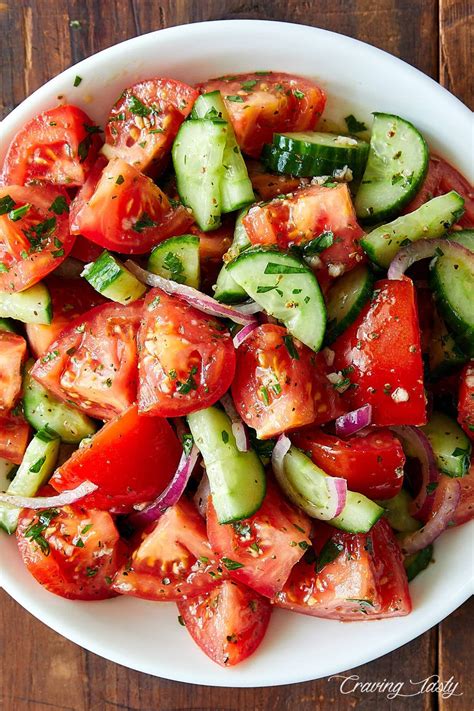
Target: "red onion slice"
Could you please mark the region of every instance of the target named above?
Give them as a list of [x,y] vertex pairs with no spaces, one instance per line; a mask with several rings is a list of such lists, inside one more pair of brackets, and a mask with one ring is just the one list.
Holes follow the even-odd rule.
[[337,418],[335,424],[336,434],[343,436],[349,436],[370,425],[372,420],[372,406],[369,404],[365,404],[359,408]]
[[228,318],[240,324],[245,325],[256,322],[256,319],[250,314],[260,309],[259,305],[249,304],[233,308],[220,303],[211,297],[203,293],[192,287],[175,282],[143,269],[131,260],[127,260],[125,266],[143,283],[162,289],[165,293],[178,296],[182,298],[197,309],[205,313],[222,318]]
[[166,509],[174,505],[181,497],[186,487],[199,455],[199,451],[194,443],[189,454],[183,452],[176,471],[171,481],[164,491],[152,502],[143,509],[133,513],[127,518],[131,525],[135,528],[143,527],[155,521],[164,513]]
[[233,338],[233,344],[235,348],[238,348],[250,335],[255,329],[259,323],[255,322],[245,325]]
[[227,392],[221,399],[220,401],[224,409],[232,424],[232,432],[235,438],[237,449],[241,452],[247,452],[249,449],[249,440],[247,434],[246,428],[237,411],[230,395]]
[[0,503],[5,503],[20,508],[26,508],[38,510],[56,507],[60,507],[73,504],[82,499],[89,494],[97,490],[98,486],[90,481],[85,481],[73,489],[65,491],[57,495],[45,497],[27,497],[4,493],[0,493]]
[[202,517],[206,518],[207,507],[209,499],[211,495],[209,480],[205,471],[202,476],[202,477],[193,499]]
[[423,549],[429,545],[445,531],[448,525],[451,520],[460,500],[460,486],[458,480],[443,476],[438,486],[436,493],[436,499],[433,508],[432,515],[424,526],[420,529],[402,538],[401,545],[403,552],[408,555],[415,553]]
[[462,245],[456,242],[450,235],[450,239],[424,239],[413,242],[399,251],[391,263],[388,270],[388,279],[397,280],[403,278],[405,271],[413,264],[417,261],[425,258],[442,256],[444,255],[456,258],[461,258],[470,262],[474,271],[474,253]]
[[432,508],[435,494],[435,486],[439,480],[439,473],[436,463],[435,457],[430,443],[425,434],[419,429],[413,426],[403,426],[391,427],[391,430],[414,452],[421,465],[422,481],[419,493],[410,505],[410,514],[421,520],[426,520]]
[[285,477],[284,468],[284,459],[292,444],[289,438],[284,434],[279,436],[272,453],[272,467],[279,480]]

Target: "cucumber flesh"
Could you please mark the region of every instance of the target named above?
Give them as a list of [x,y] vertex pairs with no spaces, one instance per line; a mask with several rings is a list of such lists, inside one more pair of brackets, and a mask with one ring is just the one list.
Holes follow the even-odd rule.
[[468,249],[474,252],[474,230],[467,230],[452,231],[447,237],[452,240],[457,242]]
[[5,318],[12,318],[27,323],[49,325],[52,319],[52,304],[50,295],[46,286],[41,282],[23,291],[11,293],[7,292],[0,292],[0,317]]
[[[52,430],[46,427],[38,432],[33,438],[26,449],[23,459],[13,480],[7,490],[8,494],[31,497],[35,495],[42,485],[46,483],[53,472],[56,464],[60,443],[58,435]],[[10,534],[16,530],[20,509],[9,504],[0,503],[0,527],[5,529]]]
[[433,546],[431,544],[425,548],[412,555],[408,556],[404,559],[404,566],[406,571],[408,582],[410,582],[422,571],[427,568],[433,557]]
[[[317,518],[321,509],[327,506],[327,493],[326,480],[329,476],[296,447],[292,446],[285,456],[283,464],[284,470],[284,480],[276,473],[279,482],[283,490],[293,503],[303,510],[309,515]],[[342,530],[354,533],[364,533],[370,530],[383,513],[384,509],[363,495],[348,490],[345,507],[339,516],[328,521],[328,523]]]
[[435,198],[425,203],[415,211],[401,216],[392,222],[380,226],[376,228],[361,239],[361,245],[372,261],[381,267],[387,268],[400,249],[405,246],[420,239],[429,239],[442,237],[453,223],[457,221],[464,211],[464,200],[459,194],[452,190],[451,192]]
[[16,469],[18,467],[13,463],[3,458],[0,458],[0,492],[5,492],[9,487]]
[[427,424],[419,428],[424,432],[431,444],[438,468],[442,472],[452,477],[461,477],[468,473],[472,447],[469,439],[460,426],[451,418],[443,413],[434,411]]
[[399,532],[406,533],[410,533],[416,531],[421,527],[421,523],[411,516],[409,512],[412,499],[406,490],[401,489],[399,493],[391,499],[376,502],[385,509],[384,515],[392,528]]
[[330,344],[354,322],[362,309],[373,293],[374,276],[366,266],[359,266],[340,277],[330,289],[326,298],[327,317],[328,321],[325,338],[325,343]]
[[147,268],[150,271],[163,277],[195,288],[199,288],[200,278],[200,270],[199,249],[200,241],[198,236],[188,234],[170,238],[159,244],[153,249],[149,258]]
[[358,218],[371,222],[377,222],[393,217],[416,195],[426,175],[429,158],[429,149],[421,133],[409,122],[395,115],[383,113],[375,113],[366,168],[355,199],[355,207]]
[[238,303],[248,298],[246,291],[238,284],[230,274],[226,267],[226,263],[239,255],[242,251],[250,246],[250,242],[246,231],[242,221],[248,212],[248,208],[244,208],[238,215],[236,220],[233,241],[228,251],[224,256],[224,264],[219,273],[216,284],[214,296],[217,300],[223,303],[230,304]]
[[172,152],[173,163],[176,174],[178,192],[183,203],[192,209],[200,230],[207,231],[215,229],[221,224],[222,201],[221,186],[224,173],[223,158],[227,135],[227,123],[224,121],[200,120],[183,121],[173,145]]
[[0,318],[0,331],[5,331],[14,333],[15,332],[14,323],[11,319],[7,318]]
[[30,375],[30,371],[34,363],[33,359],[27,363],[23,385],[23,407],[25,418],[35,430],[40,430],[46,426],[54,430],[64,443],[78,444],[82,439],[95,433],[97,429],[96,423],[85,414],[59,400]]
[[320,349],[324,335],[326,323],[326,310],[321,292],[315,276],[306,264],[295,256],[288,253],[283,253],[273,249],[251,248],[243,252],[233,261],[226,266],[231,275],[250,297],[256,301],[267,313],[283,322],[290,334],[316,352]]
[[259,509],[265,496],[266,484],[264,468],[257,454],[252,450],[241,452],[237,449],[231,421],[223,411],[214,406],[188,415],[187,419],[194,441],[202,454],[209,481],[213,504],[220,523],[227,523],[249,517]]
[[95,262],[86,265],[81,274],[91,285],[94,289],[112,301],[125,305],[139,299],[146,292],[146,286],[139,281],[120,261],[105,249]]

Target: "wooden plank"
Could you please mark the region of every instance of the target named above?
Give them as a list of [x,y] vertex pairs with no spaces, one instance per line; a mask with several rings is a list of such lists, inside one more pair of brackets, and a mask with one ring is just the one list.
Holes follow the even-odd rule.
[[[445,684],[451,680],[450,686],[439,692],[438,697],[438,703],[439,711],[466,711],[474,708],[474,686],[472,678],[472,656],[474,649],[472,639],[472,620],[474,616],[474,597],[468,602],[443,621],[439,626],[439,650],[438,673],[440,678]],[[457,689],[453,686],[458,683]],[[449,695],[452,689],[453,694]]]
[[474,85],[471,72],[474,34],[474,24],[472,20],[472,3],[467,0],[439,0],[440,59],[440,82],[472,109],[474,105]]

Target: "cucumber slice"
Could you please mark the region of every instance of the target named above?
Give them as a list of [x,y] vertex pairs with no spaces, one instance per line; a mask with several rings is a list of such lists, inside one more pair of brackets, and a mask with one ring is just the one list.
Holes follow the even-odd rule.
[[429,149],[421,133],[409,122],[395,115],[383,113],[375,113],[366,168],[355,199],[356,214],[361,219],[371,222],[376,222],[390,218],[399,212],[417,193],[426,175],[429,158]]
[[474,357],[474,315],[473,296],[474,274],[474,260],[471,253],[471,259],[457,258],[445,254],[436,259],[430,270],[430,285],[433,290],[438,310],[452,333],[456,342],[463,352],[470,358]]
[[404,559],[404,566],[406,571],[408,582],[410,582],[422,571],[427,568],[433,557],[433,546],[431,544],[425,548],[412,555],[408,556]]
[[23,384],[23,406],[25,418],[34,429],[39,430],[47,426],[55,431],[64,443],[78,443],[84,438],[90,436],[96,432],[97,426],[95,422],[83,413],[69,406],[58,399],[38,382],[30,376],[30,371],[35,361],[31,360],[27,363]]
[[464,200],[454,190],[446,194],[432,199],[411,213],[404,215],[389,223],[379,226],[362,238],[360,243],[372,261],[384,268],[388,267],[400,248],[420,239],[427,239],[438,238],[444,235],[449,227],[459,219],[464,210]]
[[352,170],[354,177],[359,177],[363,174],[367,160],[369,149],[369,145],[366,141],[354,136],[339,135],[334,133],[326,133],[314,131],[274,134],[273,139],[273,145],[281,151],[302,156],[308,156],[315,160],[324,163],[329,167],[329,172],[320,174],[332,174],[334,170],[338,170],[347,166]]
[[[228,304],[233,304],[246,300],[248,296],[244,289],[236,282],[229,272],[224,264],[219,273],[216,284],[214,296],[218,301]],[[236,220],[233,241],[228,251],[224,256],[224,262],[227,263],[239,255],[242,251],[250,246],[250,242],[246,231],[242,221],[248,212],[248,208],[244,208],[238,215]]]
[[0,492],[5,492],[9,487],[15,473],[15,471],[18,467],[13,463],[3,458],[0,458]]
[[0,318],[0,331],[5,331],[14,333],[15,329],[13,323],[14,323],[11,319],[5,318]]
[[[317,517],[318,511],[327,505],[327,489],[325,481],[328,477],[326,473],[312,462],[309,458],[293,445],[284,457],[284,481],[276,474],[278,480],[283,490],[293,503],[306,512],[310,516]],[[339,516],[327,522],[342,530],[354,533],[366,533],[384,513],[384,509],[363,495],[348,490],[345,507]]]
[[427,424],[419,428],[424,432],[431,444],[439,470],[451,477],[462,477],[468,472],[472,447],[469,439],[460,426],[451,418],[443,413],[434,411]]
[[439,378],[462,366],[468,360],[464,353],[460,350],[453,337],[447,328],[445,322],[439,315],[436,309],[433,308],[433,323],[428,353],[429,375],[434,379]]
[[201,230],[208,231],[217,228],[221,222],[222,203],[221,186],[224,172],[223,159],[227,136],[227,123],[223,121],[200,120],[183,121],[173,145],[172,152],[173,163],[176,174],[178,192],[183,203],[192,209],[196,220]]
[[195,442],[203,457],[209,481],[213,504],[220,523],[227,523],[249,517],[259,509],[265,496],[266,484],[264,468],[257,454],[252,450],[240,452],[237,448],[232,430],[232,423],[225,413],[215,406],[187,415],[188,423]]
[[231,275],[250,297],[263,307],[267,313],[283,322],[290,334],[315,351],[319,350],[323,340],[326,323],[326,311],[323,298],[317,281],[313,273],[305,263],[292,254],[279,252],[273,249],[253,248],[245,251],[227,266]]
[[362,309],[373,293],[374,276],[366,266],[360,266],[341,276],[330,289],[327,296],[326,303],[328,321],[325,338],[325,343],[330,344],[354,322]]
[[[27,496],[34,496],[40,487],[47,481],[54,470],[59,450],[60,440],[56,432],[46,427],[36,433],[26,449],[22,462],[13,480],[7,489],[7,493],[14,495]],[[0,503],[0,527],[5,529],[10,534],[16,530],[20,509],[5,503]]]
[[448,238],[459,243],[464,246],[469,250],[474,252],[474,230],[469,230],[464,230],[454,231],[448,234]]
[[46,286],[41,282],[21,292],[0,292],[0,317],[5,318],[12,318],[26,323],[30,323],[47,325],[51,323],[52,317],[52,306],[50,294]]
[[139,281],[125,266],[108,251],[105,249],[95,262],[90,263],[85,266],[81,274],[91,285],[94,289],[112,301],[125,305],[139,299],[146,292],[146,286]]
[[325,175],[331,175],[333,170],[332,163],[321,158],[314,158],[309,155],[305,155],[294,152],[284,151],[273,145],[266,144],[262,148],[261,159],[265,167],[269,170],[275,173],[289,175],[297,177],[311,177]]
[[199,249],[200,241],[198,236],[187,234],[179,236],[172,237],[157,245],[152,251],[148,261],[147,269],[150,271],[163,277],[195,288],[199,288],[200,278],[200,270]]
[[249,178],[247,168],[236,139],[230,118],[219,90],[199,96],[194,105],[191,116],[194,119],[221,119],[227,122],[227,131],[226,142],[223,157],[223,163],[224,171],[221,185],[222,213],[226,213],[239,209],[255,200],[252,184]]
[[384,515],[393,529],[399,532],[406,533],[410,533],[416,531],[421,527],[421,523],[411,516],[409,509],[412,499],[406,490],[401,489],[399,493],[391,499],[376,502],[385,509]]

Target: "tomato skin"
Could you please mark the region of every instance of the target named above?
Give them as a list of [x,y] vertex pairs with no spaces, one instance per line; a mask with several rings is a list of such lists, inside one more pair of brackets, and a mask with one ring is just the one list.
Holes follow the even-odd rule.
[[27,353],[26,341],[22,336],[12,333],[4,331],[0,331],[0,413],[9,411],[13,408],[21,392],[22,380],[22,365],[26,359]]
[[453,516],[453,521],[455,525],[460,525],[474,518],[474,462],[472,462],[468,473],[458,479],[460,490],[460,500]]
[[411,610],[411,601],[401,552],[397,541],[388,523],[381,518],[368,534],[349,534],[334,530],[331,539],[342,551],[332,562],[328,563],[317,574],[314,564],[301,561],[295,566],[285,587],[273,600],[275,605],[308,615],[344,621],[375,619],[407,615]]
[[47,325],[39,324],[25,324],[28,341],[32,354],[37,358],[45,354],[53,342],[58,338],[60,334],[75,318],[96,306],[103,303],[107,300],[100,293],[96,291],[83,279],[67,280],[52,275],[44,281],[51,295],[53,311],[53,318],[51,324]]
[[73,248],[70,254],[70,256],[83,262],[87,263],[95,261],[103,251],[102,247],[87,239],[81,235],[77,235]]
[[205,93],[219,90],[229,113],[236,137],[242,151],[255,158],[259,156],[264,143],[270,143],[274,132],[289,131],[302,131],[314,128],[325,107],[326,97],[322,89],[308,79],[284,73],[265,72],[226,76],[204,82],[197,86],[201,93]]
[[[81,503],[56,509],[57,513],[42,533],[44,551],[33,538],[24,535],[32,525],[38,526],[38,517],[43,513],[27,509],[21,511],[16,534],[18,547],[24,563],[35,579],[50,592],[67,599],[86,600],[99,600],[114,597],[116,593],[111,586],[111,579],[126,557],[126,546],[120,538],[112,518],[108,512],[87,509]],[[55,494],[48,485],[41,491],[41,495]]]
[[173,209],[167,197],[153,181],[120,158],[116,158],[108,162],[101,156],[96,162],[87,181],[72,203],[70,215],[70,228],[72,234],[80,234],[87,239],[105,248],[125,254],[142,254],[148,252],[157,244],[170,236],[183,234],[193,222],[192,215],[181,205]]
[[22,218],[15,221],[11,220],[8,213],[0,216],[0,290],[11,292],[22,291],[35,284],[60,265],[68,255],[74,243],[74,237],[69,234],[68,217],[66,213],[59,214],[51,209],[56,198],[60,197],[68,203],[69,199],[65,191],[50,186],[28,187],[11,185],[0,187],[0,198],[8,196],[15,202],[15,210],[30,204],[30,207]]
[[143,301],[137,301],[127,306],[107,302],[79,316],[65,328],[43,356],[37,360],[30,374],[63,401],[72,401],[74,405],[93,417],[107,420],[122,412],[136,400],[137,384],[137,366],[138,358],[136,337],[142,313]]
[[4,415],[0,415],[0,457],[5,459],[18,465],[21,464],[28,442],[30,431],[29,425],[22,416],[10,414]]
[[272,609],[269,601],[254,591],[234,581],[224,581],[217,587],[203,595],[178,602],[178,610],[188,631],[196,643],[207,656],[215,662],[225,667],[236,665],[251,655],[260,644],[265,634],[270,618]]
[[[198,93],[195,89],[179,81],[164,78],[147,80],[140,82],[126,89],[112,108],[107,121],[105,133],[107,148],[107,153],[121,158],[139,170],[155,175],[159,172],[180,126],[191,110]],[[137,107],[132,106],[136,101],[140,102]]]
[[250,180],[255,191],[263,201],[271,200],[279,195],[285,195],[293,192],[310,182],[304,178],[297,178],[286,175],[280,175],[267,172],[263,166],[259,161],[251,160],[247,160],[246,163]]
[[112,586],[116,592],[146,599],[164,601],[177,600],[205,592],[220,583],[225,574],[221,568],[217,566],[207,538],[205,523],[193,503],[183,496],[175,505],[167,509],[158,521],[141,534],[137,547],[129,560],[116,575]]
[[67,461],[57,469],[50,480],[50,484],[59,492],[72,489],[88,479],[100,488],[83,498],[84,506],[122,513],[130,512],[134,504],[152,501],[165,489],[175,472],[181,453],[181,447],[170,425],[163,418],[147,418],[139,415],[136,405],[132,405],[126,412],[109,422],[93,436],[87,444],[75,451]]
[[460,381],[458,405],[458,421],[470,439],[474,440],[474,362],[472,361],[466,365],[462,371]]
[[138,336],[139,357],[140,361],[138,399],[140,412],[165,417],[178,417],[207,407],[218,401],[230,386],[235,372],[235,350],[228,330],[219,322],[204,314],[177,297],[168,295],[158,289],[152,289],[147,294],[144,305],[144,314]]
[[2,180],[3,184],[20,185],[47,183],[67,187],[79,186],[83,184],[92,165],[102,142],[98,134],[99,132],[85,112],[73,105],[60,105],[38,115],[25,124],[13,138],[4,161]]
[[296,340],[291,339],[299,358],[292,358],[284,339],[288,337],[287,330],[278,325],[264,324],[255,329],[238,349],[236,373],[232,385],[232,393],[236,408],[244,422],[255,429],[260,439],[271,438],[285,431],[298,428],[308,424],[328,422],[343,412],[338,402],[339,396],[326,378],[326,366],[322,355],[313,353],[308,347]]
[[242,567],[228,569],[229,576],[238,582],[243,583],[266,597],[272,597],[282,588],[290,573],[292,568],[302,556],[305,550],[310,544],[308,536],[311,528],[310,518],[285,500],[273,482],[267,481],[267,491],[261,507],[253,516],[233,524],[219,524],[212,502],[207,505],[207,530],[212,549],[222,558],[225,566],[225,559],[240,563]]
[[397,495],[403,485],[403,467],[405,460],[403,449],[398,439],[387,428],[374,431],[366,431],[343,439],[312,427],[295,434],[292,438],[294,444],[306,452],[310,453],[311,459],[327,473],[333,476],[342,476],[347,480],[349,489],[360,493],[373,499],[389,499]]
[[454,190],[465,199],[465,203],[464,208],[465,212],[457,224],[466,228],[470,228],[474,227],[474,192],[472,187],[466,179],[452,166],[446,161],[438,156],[432,155],[429,162],[428,172],[424,182],[420,190],[414,199],[404,210],[404,213],[408,213],[418,208],[423,204],[434,197],[442,195]]
[[342,396],[349,411],[368,403],[372,405],[372,425],[383,426],[402,424],[422,425],[426,423],[426,406],[423,385],[423,371],[418,318],[416,308],[413,283],[408,279],[398,280],[381,280],[375,283],[374,297],[363,309],[356,320],[331,346],[335,353],[333,368],[335,372],[344,372],[354,386],[349,387]]

